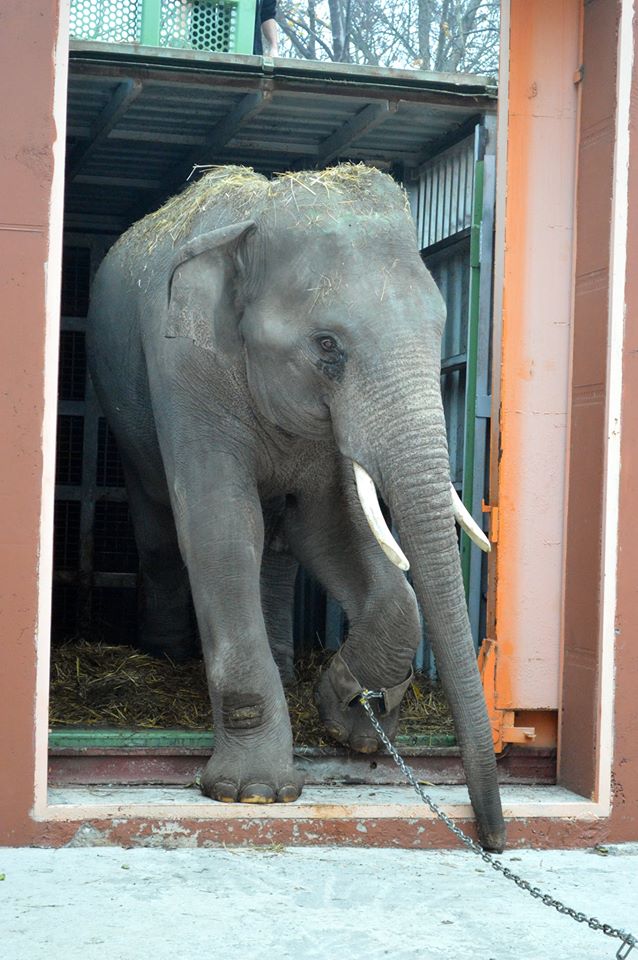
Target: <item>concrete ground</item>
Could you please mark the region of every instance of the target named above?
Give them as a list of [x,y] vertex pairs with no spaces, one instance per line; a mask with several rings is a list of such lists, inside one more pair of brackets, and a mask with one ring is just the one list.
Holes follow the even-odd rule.
[[[598,960],[615,957],[619,944],[534,901],[474,855],[464,852],[328,848],[123,849],[102,847],[49,850],[0,848],[0,956],[6,960],[213,960],[342,958],[364,960],[386,957],[469,960]],[[568,904],[613,925],[628,928],[638,937],[638,843],[586,851],[513,851],[501,857],[514,870]],[[638,960],[638,946],[630,957]]]

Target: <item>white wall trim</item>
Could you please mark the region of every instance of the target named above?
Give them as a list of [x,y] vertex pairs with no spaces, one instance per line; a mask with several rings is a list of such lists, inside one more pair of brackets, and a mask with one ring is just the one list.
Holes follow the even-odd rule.
[[41,439],[42,448],[42,476],[40,522],[37,565],[38,597],[36,633],[35,756],[34,815],[46,808],[48,744],[48,703],[50,659],[51,596],[53,572],[53,524],[55,481],[55,452],[57,413],[58,369],[64,190],[69,32],[69,0],[59,0],[57,39],[53,55],[54,82],[52,112],[55,129],[55,140],[53,144],[53,172],[49,205],[48,248],[45,268],[44,405]]
[[618,39],[616,116],[610,252],[610,286],[608,312],[607,398],[606,403],[606,451],[604,472],[603,519],[603,553],[601,595],[602,606],[600,648],[600,736],[596,795],[599,803],[611,806],[611,782],[613,751],[614,665],[617,591],[618,535],[621,461],[621,434],[622,388],[628,222],[628,180],[629,176],[631,88],[634,58],[634,0],[621,0]]

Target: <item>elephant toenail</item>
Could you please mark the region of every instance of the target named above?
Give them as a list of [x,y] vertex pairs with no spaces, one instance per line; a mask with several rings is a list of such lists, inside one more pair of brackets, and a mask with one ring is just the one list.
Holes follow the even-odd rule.
[[347,740],[347,732],[343,726],[334,722],[328,722],[326,725],[327,732],[332,738],[342,743]]
[[373,738],[360,736],[353,739],[351,743],[352,750],[366,754],[375,753],[379,747],[378,741]]
[[262,804],[275,803],[275,795],[274,791],[270,786],[263,784],[251,784],[243,789],[240,795],[240,802],[245,803]]
[[293,802],[298,798],[300,793],[299,788],[294,785],[286,785],[279,790],[278,797],[279,801],[285,803]]
[[232,803],[237,801],[237,794],[238,790],[235,784],[224,782],[219,782],[215,784],[214,793],[215,799],[221,802]]

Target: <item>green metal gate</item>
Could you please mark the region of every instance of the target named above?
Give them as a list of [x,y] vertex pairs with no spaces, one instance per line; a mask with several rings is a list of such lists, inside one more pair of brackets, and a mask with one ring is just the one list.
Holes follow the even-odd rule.
[[70,17],[70,35],[72,39],[118,44],[142,44],[148,46],[198,50],[219,53],[235,53],[252,54],[255,16],[255,0],[71,0]]
[[[493,118],[485,118],[467,135],[428,160],[407,184],[417,227],[417,236],[423,259],[438,284],[447,306],[447,318],[442,347],[441,384],[447,427],[452,482],[472,515],[482,526],[482,502],[486,497],[487,459],[491,405],[490,353],[492,296],[493,228],[495,193],[495,126]],[[460,533],[461,560],[473,636],[477,650],[484,633],[486,574],[486,559],[465,533]],[[419,664],[432,672],[435,666],[426,639],[418,658]]]

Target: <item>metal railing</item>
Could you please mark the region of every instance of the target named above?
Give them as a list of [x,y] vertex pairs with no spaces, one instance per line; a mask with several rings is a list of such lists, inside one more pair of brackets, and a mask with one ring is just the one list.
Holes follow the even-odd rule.
[[156,47],[193,50],[221,53],[252,53],[255,15],[255,0],[71,0],[70,19],[70,35],[72,39],[115,44],[139,44]]

